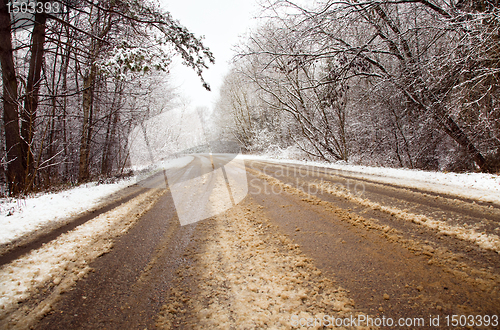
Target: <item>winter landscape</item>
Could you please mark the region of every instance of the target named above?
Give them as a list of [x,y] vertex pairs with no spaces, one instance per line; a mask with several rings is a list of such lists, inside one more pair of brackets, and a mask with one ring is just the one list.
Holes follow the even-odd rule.
[[301,328],[498,329],[500,319],[500,3],[496,0],[412,0],[392,1],[270,0],[173,2],[165,0],[65,0],[43,1],[19,0],[0,3],[0,55],[2,82],[0,149],[0,329],[290,329]]

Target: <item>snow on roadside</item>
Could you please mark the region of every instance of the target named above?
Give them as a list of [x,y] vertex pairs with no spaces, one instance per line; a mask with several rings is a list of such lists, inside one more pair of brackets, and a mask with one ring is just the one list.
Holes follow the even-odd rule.
[[[9,243],[21,237],[56,223],[67,220],[71,217],[83,212],[95,208],[105,198],[110,195],[135,183],[142,178],[151,175],[146,173],[141,176],[140,172],[148,167],[137,167],[131,169],[139,175],[110,184],[98,184],[95,182],[84,184],[69,190],[53,193],[38,194],[30,197],[19,199],[14,199],[8,198],[0,199],[0,233],[0,246]],[[166,169],[182,168],[191,162],[195,158],[191,156],[186,156],[180,158],[163,161],[155,165],[157,168]]]
[[132,178],[109,184],[104,184],[90,183],[79,186],[72,189],[55,193],[39,194],[34,196],[21,199],[4,199],[0,201],[0,226],[2,229],[0,232],[0,244],[6,244],[22,236],[40,229],[48,225],[56,222],[65,220],[70,217],[84,211],[91,209],[96,206],[107,196],[108,196],[136,182]]
[[349,172],[348,175],[354,178],[366,179],[373,181],[429,191],[444,194],[486,202],[500,203],[500,175],[480,173],[468,173],[438,172],[418,170],[363,166],[334,163],[305,161],[285,159],[274,159],[266,156],[248,155],[238,156],[243,159],[267,161],[297,165],[312,166],[333,169],[333,170]]
[[[60,294],[68,290],[80,278],[84,276],[92,269],[88,266],[91,261],[110,250],[113,244],[113,239],[123,234],[148,210],[153,206],[165,190],[149,190],[145,193],[140,195],[108,212],[104,213],[51,241],[39,248],[11,262],[0,267],[0,328],[28,329],[33,321],[50,311],[53,305],[59,298]],[[22,305],[18,304],[30,297],[45,287],[52,292],[40,302],[33,302],[25,301]]]

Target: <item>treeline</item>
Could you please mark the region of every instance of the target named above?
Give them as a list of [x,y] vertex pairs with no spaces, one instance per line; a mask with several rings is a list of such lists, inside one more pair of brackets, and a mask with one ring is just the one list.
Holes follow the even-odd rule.
[[[155,2],[148,0],[118,0],[40,1],[46,8],[29,18],[32,22],[23,22],[20,15],[10,15],[11,5],[8,0],[2,0],[0,4],[0,56],[2,72],[2,139],[0,177],[8,193],[13,194],[24,193],[58,184],[82,182],[116,173],[123,169],[128,160],[127,137],[135,126],[163,110],[172,95],[165,82],[171,57],[178,53],[185,64],[196,71],[205,87],[209,87],[202,79],[202,71],[213,58],[211,52],[191,33]],[[59,13],[46,4],[59,4]]]
[[500,160],[500,8],[498,0],[469,0],[447,1],[436,0],[362,1],[316,1],[307,6],[300,2],[280,0],[270,3],[264,13],[265,23],[250,33],[240,45],[233,69],[225,80],[216,110],[223,135],[232,135],[248,149],[261,152],[272,149],[300,149],[301,156],[332,161],[349,161],[362,164],[452,171],[477,170],[488,172],[498,171]]

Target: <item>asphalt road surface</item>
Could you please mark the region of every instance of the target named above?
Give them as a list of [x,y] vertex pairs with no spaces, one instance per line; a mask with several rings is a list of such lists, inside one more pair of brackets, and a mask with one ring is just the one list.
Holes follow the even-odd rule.
[[[366,325],[363,320],[371,320],[373,326],[393,325],[397,328],[498,328],[500,312],[500,258],[495,240],[500,222],[500,206],[426,191],[379,183],[369,179],[358,179],[350,173],[321,168],[250,160],[238,160],[226,155],[194,155],[186,165],[158,172],[121,194],[131,199],[154,190],[154,203],[120,234],[113,237],[109,251],[89,261],[87,270],[71,286],[54,296],[60,281],[52,281],[23,303],[26,314],[50,296],[52,300],[43,311],[36,314],[29,323],[13,322],[11,315],[3,316],[2,328],[14,328],[27,325],[36,329],[224,329],[311,328],[332,327],[337,319],[347,328]],[[23,252],[11,251],[3,256],[2,262],[6,263],[28,251],[44,245],[35,241],[23,247]]]

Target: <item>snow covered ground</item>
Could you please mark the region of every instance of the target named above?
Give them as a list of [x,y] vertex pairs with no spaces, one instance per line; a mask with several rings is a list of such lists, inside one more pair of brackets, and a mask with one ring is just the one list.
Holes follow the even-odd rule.
[[[55,239],[7,264],[0,266],[0,328],[19,329],[30,329],[33,322],[49,312],[62,293],[68,290],[81,278],[91,270],[89,264],[99,256],[110,251],[113,244],[113,240],[129,230],[158,200],[165,190],[151,189],[146,192],[115,208],[92,219],[72,230],[61,235]],[[39,290],[47,294],[42,301],[29,302],[25,301]],[[90,187],[78,189],[78,196],[84,196],[81,190],[99,191]],[[117,185],[126,185],[125,181]],[[117,187],[108,187],[110,190]],[[13,321],[16,326],[12,328]]]
[[491,174],[479,173],[448,173],[418,170],[363,166],[334,163],[304,161],[284,159],[274,159],[266,156],[246,155],[242,155],[238,158],[276,162],[298,165],[314,166],[331,169],[341,172],[349,172],[349,175],[355,178],[365,179],[378,182],[391,184],[449,195],[481,201],[500,204],[500,176]]
[[0,236],[0,244],[5,244],[31,232],[33,232],[50,224],[68,219],[70,217],[95,207],[107,196],[135,183],[135,179],[130,178],[111,184],[104,184],[90,183],[81,185],[72,189],[55,193],[38,194],[34,196],[21,199],[4,199],[0,200]]

